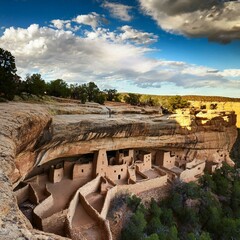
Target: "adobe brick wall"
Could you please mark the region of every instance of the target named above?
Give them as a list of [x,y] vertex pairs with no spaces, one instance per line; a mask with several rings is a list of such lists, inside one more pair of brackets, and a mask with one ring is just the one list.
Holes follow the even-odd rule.
[[30,183],[29,185],[29,200],[33,203],[38,204],[39,203],[39,199],[37,194],[34,189],[31,185]]
[[67,210],[62,210],[64,211],[58,212],[56,213],[47,218],[44,218],[42,221],[42,230],[46,232],[54,233],[59,235],[63,235],[65,227],[66,221]]
[[81,192],[79,197],[80,199],[80,201],[83,207],[88,213],[97,223],[99,226],[101,230],[101,239],[104,240],[112,240],[112,236],[109,223],[108,220],[105,219],[101,217],[101,216],[88,202],[85,197],[81,195]]
[[72,224],[72,222],[76,209],[77,206],[79,201],[79,191],[77,191],[74,196],[69,205],[69,207],[67,211],[67,226],[69,227],[69,231],[71,232]]
[[101,181],[101,177],[99,176],[97,176],[97,177],[83,186],[78,190],[81,195],[85,197],[87,195],[93,192],[96,192],[100,186]]
[[102,218],[106,219],[106,217],[108,213],[112,199],[116,196],[118,191],[118,187],[116,186],[112,188],[108,190],[108,191],[105,198],[104,204],[103,206],[100,214]]
[[99,226],[102,232],[102,239],[105,240],[112,240],[112,236],[109,224],[109,222],[98,213],[88,202],[85,197],[86,196],[91,193],[97,191],[100,185],[101,181],[101,177],[97,176],[96,178],[82,187],[78,189],[70,203],[67,213],[67,217],[65,227],[66,228],[68,233],[71,235],[72,224],[72,220],[76,210],[77,205],[79,201],[88,214],[94,219]]
[[175,156],[171,156],[171,153],[169,152],[164,152],[163,160],[163,164],[162,166],[167,168],[171,168],[175,166]]
[[18,205],[19,205],[26,201],[29,197],[29,184],[27,184],[27,185],[22,188],[21,188],[16,191],[15,192],[15,196],[17,200]]
[[127,180],[128,176],[128,171],[127,166],[128,168],[127,164],[121,164],[123,165],[119,165],[107,166],[107,167],[105,171],[107,175],[108,179],[109,177],[112,181],[121,180],[119,179],[123,180]]
[[187,169],[180,174],[179,179],[184,181],[186,182],[195,181],[197,179],[196,176],[201,175],[204,173],[204,169],[205,169],[206,162],[202,162],[204,163],[201,163],[195,167],[191,169]]
[[119,185],[117,186],[118,190],[117,192],[130,192],[134,194],[137,194],[154,188],[158,188],[164,186],[167,182],[168,176],[166,175],[160,177],[148,180],[139,182],[135,184],[125,185]]
[[76,163],[75,165],[74,163],[72,175],[72,179],[81,178],[88,178],[92,176],[93,169],[93,165],[92,163],[84,164]]
[[54,205],[54,200],[52,195],[46,188],[46,192],[47,191],[49,195],[45,200],[40,203],[42,204],[37,205],[34,210],[33,213],[41,218],[41,219],[45,217],[47,214],[50,208],[51,209]]
[[93,175],[94,179],[98,174],[101,176],[105,176],[106,169],[108,165],[108,161],[107,156],[106,149],[102,149],[100,150],[96,152],[95,152],[94,156],[93,165]]
[[64,171],[63,167],[61,168],[56,169],[54,168],[50,168],[49,176],[49,180],[53,183],[56,183],[61,181],[64,175]]

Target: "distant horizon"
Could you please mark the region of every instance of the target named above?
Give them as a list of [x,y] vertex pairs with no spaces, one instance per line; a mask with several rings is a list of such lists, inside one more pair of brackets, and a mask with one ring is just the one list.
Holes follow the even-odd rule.
[[80,0],[59,1],[47,0],[11,0],[1,2],[0,17],[0,47],[11,52],[16,59],[17,73],[23,80],[27,74],[39,73],[45,81],[62,79],[69,84],[74,83],[82,84],[93,81],[102,89],[114,88],[119,92],[131,92],[140,94],[163,95],[176,95],[217,96],[233,98],[240,98],[240,31],[235,30],[239,29],[240,17],[240,1],[214,1],[187,0],[182,2],[166,0]]

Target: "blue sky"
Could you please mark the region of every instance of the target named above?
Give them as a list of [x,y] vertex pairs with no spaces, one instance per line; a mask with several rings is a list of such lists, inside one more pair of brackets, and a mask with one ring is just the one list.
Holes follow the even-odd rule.
[[19,75],[24,79],[27,73],[40,73],[47,82],[59,78],[71,83],[81,83],[93,81],[102,89],[107,88],[115,88],[121,92],[133,92],[165,95],[186,94],[205,95],[217,95],[233,97],[240,97],[240,18],[239,14],[240,6],[240,1],[198,0],[175,0],[114,0],[108,1],[90,0],[1,0],[0,17],[0,47],[9,50],[15,57]]

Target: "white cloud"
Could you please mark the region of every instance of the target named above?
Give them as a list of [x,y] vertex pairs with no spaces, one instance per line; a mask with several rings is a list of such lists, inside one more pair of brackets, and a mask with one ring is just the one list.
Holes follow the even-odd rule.
[[101,5],[105,8],[109,10],[112,16],[123,21],[130,21],[132,20],[132,16],[129,13],[132,8],[131,6],[121,4],[117,3],[113,3],[106,1]]
[[102,24],[102,22],[107,22],[107,20],[103,17],[105,16],[102,16],[94,12],[91,13],[86,15],[78,15],[75,19],[74,17],[73,21],[78,23],[81,24],[87,25],[92,27],[94,29],[98,27],[98,26]]
[[67,30],[76,31],[80,29],[80,26],[72,26],[72,21],[70,20],[65,20],[55,19],[51,21],[50,27],[51,27],[61,30],[65,30],[65,29]]
[[65,20],[55,19],[51,21],[53,27],[57,28],[58,29],[64,29],[65,25],[71,22],[69,20]]
[[139,31],[127,25],[120,27],[121,32],[122,30],[123,32],[120,36],[123,41],[129,40],[130,41],[140,44],[148,44],[156,42],[158,40],[158,36],[153,34],[154,33],[150,33]]
[[[122,33],[114,32],[97,27],[96,31],[86,32],[86,35],[78,36],[73,31],[60,29],[54,29],[50,27],[40,27],[34,23],[27,28],[16,28],[12,27],[5,30],[3,34],[0,38],[0,46],[5,49],[10,51],[15,57],[18,70],[18,74],[24,77],[26,73],[38,72],[43,75],[43,79],[50,80],[60,78],[68,82],[81,82],[95,81],[99,86],[104,85],[119,86],[124,87],[122,83],[127,81],[137,88],[159,88],[167,84],[193,89],[196,88],[216,88],[220,87],[224,88],[239,89],[240,85],[240,69],[227,69],[220,71],[206,67],[188,64],[183,62],[160,60],[145,56],[151,49],[141,45],[136,45],[130,42],[121,41]],[[232,77],[239,78],[233,82]]]
[[192,37],[206,37],[210,40],[226,43],[236,39],[240,39],[240,1],[231,1],[207,0],[186,0],[182,1],[162,0],[139,0],[142,8],[145,13],[153,17],[157,22],[160,27],[167,31]]
[[221,72],[218,73],[225,77],[239,77],[240,79],[240,69],[227,69]]
[[103,28],[92,29],[92,31],[85,31],[85,35],[87,38],[92,40],[101,38],[102,39],[111,41],[117,43],[121,43],[128,42],[141,45],[144,44],[150,44],[158,41],[158,36],[153,34],[153,33],[144,32],[134,29],[131,27],[127,25],[126,25],[119,28],[118,31],[111,32],[109,29]]

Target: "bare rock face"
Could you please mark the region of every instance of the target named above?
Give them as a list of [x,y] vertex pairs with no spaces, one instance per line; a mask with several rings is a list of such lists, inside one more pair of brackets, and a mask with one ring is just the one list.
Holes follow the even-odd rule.
[[[130,114],[112,114],[128,112],[122,109],[118,111],[116,106],[112,108],[111,116],[107,107],[97,105],[91,106],[72,105],[65,108],[63,104],[56,106],[16,103],[0,104],[1,115],[0,120],[0,192],[0,239],[67,239],[54,235],[34,230],[19,210],[13,192],[13,187],[33,169],[58,158],[69,157],[89,153],[103,149],[112,150],[142,148],[155,150],[180,151],[186,152],[185,161],[189,156],[189,165],[194,164],[190,160],[195,159],[211,162],[217,161],[222,155],[225,162],[232,164],[229,153],[236,139],[237,133],[236,126],[236,115],[232,112],[180,112],[176,115],[164,116],[157,114],[157,110],[147,111],[132,109]],[[75,113],[75,115],[52,115],[57,114]]]
[[24,151],[29,152],[33,151],[35,143],[45,127],[49,124],[51,118],[47,110],[37,105],[23,104],[15,104],[9,103],[9,104],[0,104],[1,115],[0,128],[1,129],[0,136],[0,163],[1,161],[0,171],[0,239],[20,239],[61,239],[61,237],[56,236],[31,229],[31,225],[22,214],[19,210],[13,192],[12,182],[19,178],[21,173],[16,167],[18,165],[20,169],[24,169],[24,171],[29,171],[33,165],[33,159],[29,159],[31,163],[25,162],[14,162],[17,155]]

